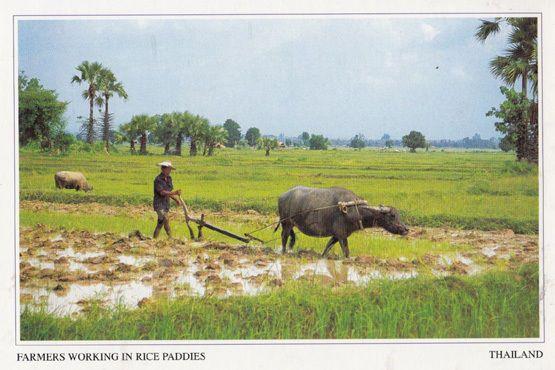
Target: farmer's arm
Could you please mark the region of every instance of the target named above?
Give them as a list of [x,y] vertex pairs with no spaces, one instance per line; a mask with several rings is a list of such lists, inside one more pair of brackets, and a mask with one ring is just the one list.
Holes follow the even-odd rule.
[[181,193],[181,190],[177,190],[173,191],[164,189],[164,183],[156,178],[155,185],[155,189],[157,193],[161,196],[169,196],[171,197],[177,195],[178,197]]
[[181,194],[181,190],[177,190],[169,193],[170,198],[174,200],[178,205],[181,205],[180,194]]

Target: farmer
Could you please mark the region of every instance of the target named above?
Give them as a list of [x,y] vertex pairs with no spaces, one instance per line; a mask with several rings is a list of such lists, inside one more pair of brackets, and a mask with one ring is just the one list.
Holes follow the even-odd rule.
[[175,169],[169,161],[165,161],[158,164],[161,168],[161,173],[154,179],[154,188],[153,207],[157,214],[157,223],[153,237],[158,238],[160,231],[163,226],[169,238],[171,238],[171,232],[168,215],[169,209],[169,198],[172,198],[179,206],[181,203],[179,197],[181,193],[181,190],[177,190],[173,191],[173,186],[172,179],[170,175],[172,169]]

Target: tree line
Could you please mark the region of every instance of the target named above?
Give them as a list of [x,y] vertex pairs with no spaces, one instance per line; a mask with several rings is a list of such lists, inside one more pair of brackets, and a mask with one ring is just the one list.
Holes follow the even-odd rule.
[[[424,146],[416,146],[425,148],[427,144],[432,147],[443,148],[455,148],[478,149],[498,149],[501,143],[498,138],[492,137],[488,139],[482,139],[480,135],[476,133],[471,137],[467,137],[458,140],[444,139],[434,140],[436,139],[424,140]],[[408,147],[409,142],[409,138],[407,138],[403,141],[402,139],[392,139],[389,134],[384,134],[380,140],[366,139],[363,133],[357,134],[349,140],[332,140],[333,143],[337,145],[349,146],[356,149],[367,147],[384,147],[388,148],[404,146]]]
[[212,156],[215,149],[228,138],[228,133],[222,125],[210,125],[208,118],[185,111],[186,112],[176,112],[153,115],[142,114],[133,116],[129,122],[120,126],[119,131],[116,135],[116,143],[129,142],[131,153],[135,154],[137,140],[140,146],[138,154],[147,154],[147,144],[150,135],[151,141],[162,144],[164,148],[164,154],[182,155],[182,148],[185,140],[189,140],[189,156],[195,156],[200,153],[203,155]]

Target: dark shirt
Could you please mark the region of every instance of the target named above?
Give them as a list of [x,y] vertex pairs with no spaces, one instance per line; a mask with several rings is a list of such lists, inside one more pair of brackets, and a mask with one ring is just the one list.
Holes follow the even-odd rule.
[[171,176],[165,176],[162,172],[154,179],[154,191],[153,206],[154,210],[164,210],[169,211],[169,196],[165,196],[160,193],[164,190],[169,191],[173,191],[173,185]]

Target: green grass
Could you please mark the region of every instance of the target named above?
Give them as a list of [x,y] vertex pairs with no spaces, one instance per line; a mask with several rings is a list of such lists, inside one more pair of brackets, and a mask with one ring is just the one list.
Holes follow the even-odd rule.
[[[218,152],[215,157],[171,157],[159,155],[131,156],[122,149],[117,153],[109,155],[98,153],[81,153],[70,156],[47,156],[31,150],[20,150],[20,199],[67,203],[97,202],[115,205],[151,204],[152,195],[152,181],[159,171],[155,164],[169,158],[178,169],[172,175],[176,187],[183,190],[186,201],[195,209],[244,211],[250,209],[269,214],[275,214],[277,197],[292,186],[301,185],[321,187],[338,186],[349,188],[373,204],[385,204],[397,207],[409,225],[447,226],[471,229],[495,229],[510,228],[519,233],[538,233],[538,176],[536,167],[514,163],[513,155],[499,152],[434,152],[406,153],[342,150],[315,151],[301,150],[274,151],[270,157],[265,157],[261,151],[226,149]],[[89,193],[55,190],[53,176],[58,170],[74,170],[83,172],[95,190]],[[160,148],[152,147],[152,151],[159,152]]]
[[[20,210],[21,226],[33,226],[40,223],[55,227],[62,227],[69,230],[86,230],[94,232],[109,232],[127,234],[133,230],[138,230],[145,235],[151,235],[155,226],[156,216],[154,212],[137,217],[122,215],[83,214],[83,213],[69,215],[62,212]],[[366,232],[357,232],[349,238],[351,256],[370,255],[380,258],[397,258],[403,256],[409,259],[419,259],[428,252],[446,254],[464,251],[471,246],[454,245],[444,242],[435,242],[425,239],[415,239],[391,238],[378,235],[370,235]],[[226,217],[212,217],[207,220],[218,226],[241,235],[264,225],[258,222],[232,222]],[[301,233],[297,233],[296,249],[314,250],[320,254],[323,250],[328,238],[317,238],[305,236]],[[273,233],[273,228],[268,228],[255,235],[268,242],[265,246],[276,247],[281,246],[280,232]],[[178,238],[189,237],[182,215],[171,223],[173,236]],[[204,232],[205,238],[209,240],[233,243],[233,239],[205,228]],[[341,251],[338,245],[332,251],[339,255]],[[163,232],[161,238],[166,237]]]
[[44,311],[24,310],[21,317],[21,340],[74,340],[191,339],[276,339],[365,338],[530,338],[539,336],[538,296],[538,265],[524,265],[518,271],[489,273],[475,278],[452,277],[439,279],[419,278],[400,282],[378,281],[364,288],[350,287],[334,289],[311,283],[293,283],[270,293],[255,297],[236,297],[225,299],[209,298],[182,298],[174,301],[158,300],[136,310],[95,308],[77,318],[57,317]]

